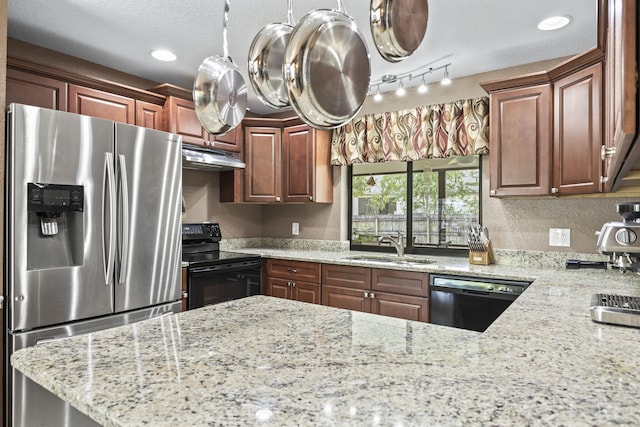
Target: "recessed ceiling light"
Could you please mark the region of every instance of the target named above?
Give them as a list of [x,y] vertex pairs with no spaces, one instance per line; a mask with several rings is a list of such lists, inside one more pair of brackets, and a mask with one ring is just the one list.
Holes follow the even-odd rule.
[[553,16],[545,19],[540,22],[537,27],[539,30],[546,31],[554,30],[562,28],[566,26],[571,22],[572,18],[567,15],[560,15],[558,16]]
[[168,62],[176,60],[176,55],[172,52],[168,50],[162,49],[158,49],[151,51],[151,56],[158,60]]

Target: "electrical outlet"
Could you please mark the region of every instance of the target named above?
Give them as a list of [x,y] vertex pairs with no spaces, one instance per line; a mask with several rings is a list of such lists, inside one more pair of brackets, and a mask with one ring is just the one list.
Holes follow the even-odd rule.
[[292,225],[292,235],[297,236],[295,235],[299,235],[299,223],[293,222]]
[[549,246],[570,247],[570,229],[565,229],[549,228]]

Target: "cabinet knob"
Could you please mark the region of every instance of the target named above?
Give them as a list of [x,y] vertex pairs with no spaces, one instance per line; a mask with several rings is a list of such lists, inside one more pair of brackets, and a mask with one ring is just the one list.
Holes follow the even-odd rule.
[[313,201],[313,196],[309,196],[309,201]]
[[368,292],[364,292],[364,297],[367,298],[369,297],[369,293]]
[[275,200],[276,202],[280,202],[280,200],[281,200],[279,196],[276,196]]
[[375,297],[375,293],[371,292],[373,293],[370,293],[370,298],[374,299]]
[[493,189],[494,190],[490,190],[490,196],[497,196],[497,190]]
[[0,309],[3,309],[3,306],[4,296],[0,295]]
[[293,268],[289,268],[286,270],[290,273],[297,273],[297,269]]
[[182,294],[182,298],[185,299],[189,298],[188,297],[188,293],[187,292],[183,292]]
[[296,286],[296,283],[295,282],[291,282],[291,286],[294,287]]
[[559,193],[559,189],[554,187],[552,188],[551,189],[551,193],[553,194],[557,194]]

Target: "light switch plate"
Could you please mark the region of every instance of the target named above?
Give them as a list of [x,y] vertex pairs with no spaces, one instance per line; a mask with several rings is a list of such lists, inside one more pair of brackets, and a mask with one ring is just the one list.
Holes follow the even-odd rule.
[[292,235],[299,235],[299,223],[293,222],[292,225]]
[[549,228],[549,246],[568,247],[570,246],[570,229]]

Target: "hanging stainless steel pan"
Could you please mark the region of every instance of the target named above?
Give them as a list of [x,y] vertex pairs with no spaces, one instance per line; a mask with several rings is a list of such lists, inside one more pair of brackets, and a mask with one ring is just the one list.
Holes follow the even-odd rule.
[[410,56],[420,45],[425,35],[428,21],[428,0],[371,0],[370,7],[370,26],[375,45],[381,56],[389,62],[398,62]]
[[285,50],[284,74],[287,93],[292,107],[302,120],[312,127],[320,129],[331,129],[342,125],[352,119],[360,109],[368,92],[370,80],[370,59],[366,43],[354,20],[345,13],[342,1],[338,0],[338,8],[334,10],[322,9],[309,12],[299,22],[291,34]]
[[283,78],[283,68],[285,48],[295,24],[292,11],[292,0],[288,0],[287,23],[271,23],[259,31],[253,40],[249,50],[248,59],[248,73],[251,85],[259,98],[265,105],[278,109],[290,106]]
[[224,56],[217,55],[206,58],[199,67],[193,87],[193,97],[196,115],[204,128],[211,134],[222,135],[234,128],[241,122],[245,115],[247,103],[247,87],[238,67],[234,64],[228,53],[227,33],[229,5],[229,0],[226,0],[223,21],[223,42]]

